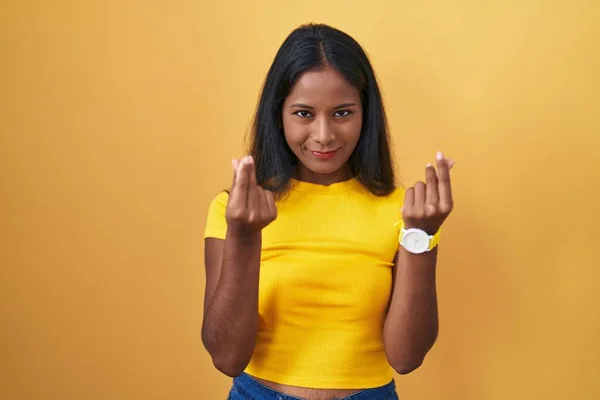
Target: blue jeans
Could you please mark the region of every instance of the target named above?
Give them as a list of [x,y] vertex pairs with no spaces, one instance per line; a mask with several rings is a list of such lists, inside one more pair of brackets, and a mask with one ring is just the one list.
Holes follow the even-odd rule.
[[[301,399],[278,392],[262,384],[247,374],[244,373],[234,379],[232,387],[227,400],[301,400]],[[395,391],[395,384],[393,380],[391,382],[383,386],[375,388],[362,390],[341,400],[399,400]]]

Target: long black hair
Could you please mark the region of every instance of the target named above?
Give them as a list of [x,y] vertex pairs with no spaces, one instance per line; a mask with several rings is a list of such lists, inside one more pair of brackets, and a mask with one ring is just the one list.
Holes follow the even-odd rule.
[[352,175],[375,195],[382,196],[389,194],[395,189],[395,183],[390,148],[390,143],[384,106],[374,71],[367,56],[359,43],[346,33],[324,24],[308,24],[295,29],[286,39],[278,51],[266,77],[257,108],[251,133],[250,153],[255,159],[258,183],[265,188],[273,191],[277,198],[281,198],[290,188],[290,179],[294,177],[298,160],[286,142],[283,131],[282,114],[283,103],[302,74],[308,70],[330,66],[339,72],[359,91],[363,109],[362,129],[358,143],[349,160]]

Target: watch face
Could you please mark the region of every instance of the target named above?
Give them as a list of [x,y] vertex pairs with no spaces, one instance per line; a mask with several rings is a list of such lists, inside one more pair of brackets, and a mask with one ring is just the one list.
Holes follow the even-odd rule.
[[421,253],[427,251],[430,245],[430,241],[428,236],[422,232],[418,231],[412,231],[408,230],[405,234],[403,238],[403,244],[406,249],[411,252],[416,253]]

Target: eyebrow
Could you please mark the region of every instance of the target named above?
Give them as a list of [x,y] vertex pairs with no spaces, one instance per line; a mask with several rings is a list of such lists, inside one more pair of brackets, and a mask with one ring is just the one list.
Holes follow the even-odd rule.
[[[295,103],[291,105],[288,107],[293,108],[303,108],[307,109],[314,110],[314,107],[301,103]],[[335,110],[353,106],[356,106],[356,103],[344,103],[332,108]]]

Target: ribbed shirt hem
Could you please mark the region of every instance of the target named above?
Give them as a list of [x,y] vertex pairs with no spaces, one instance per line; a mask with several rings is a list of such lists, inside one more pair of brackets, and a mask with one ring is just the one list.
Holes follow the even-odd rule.
[[252,376],[279,384],[316,389],[367,389],[376,388],[388,384],[394,377],[391,367],[387,373],[376,376],[360,378],[344,379],[327,379],[324,377],[317,378],[299,377],[283,374],[269,373],[265,371],[261,372],[254,371],[252,368],[248,368],[244,371]]

